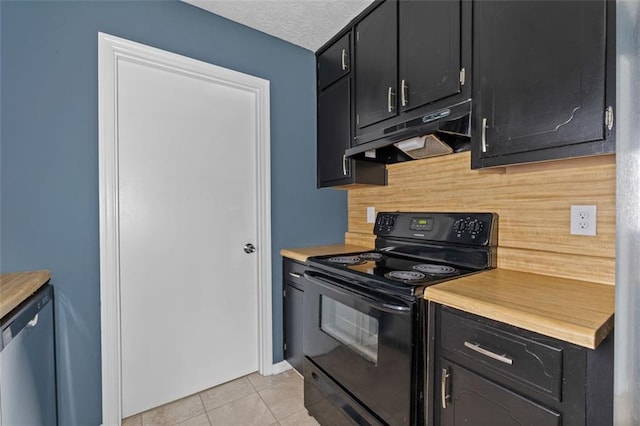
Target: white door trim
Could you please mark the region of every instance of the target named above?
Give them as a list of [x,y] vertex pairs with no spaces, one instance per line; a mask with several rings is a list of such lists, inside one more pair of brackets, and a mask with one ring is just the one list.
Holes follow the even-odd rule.
[[119,426],[122,416],[121,373],[119,228],[118,181],[117,98],[118,60],[142,62],[209,80],[214,80],[255,93],[257,104],[256,116],[258,120],[256,140],[257,176],[257,194],[258,239],[256,243],[258,260],[259,336],[259,372],[265,376],[274,373],[272,353],[272,317],[270,179],[270,92],[269,81],[133,42],[103,33],[98,33],[99,130],[99,189],[101,336],[102,372],[102,424]]

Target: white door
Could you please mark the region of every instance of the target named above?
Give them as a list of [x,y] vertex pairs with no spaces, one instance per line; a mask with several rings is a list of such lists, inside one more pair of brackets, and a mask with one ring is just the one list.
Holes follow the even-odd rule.
[[259,370],[259,317],[258,254],[245,252],[244,246],[249,243],[258,246],[259,200],[257,151],[259,143],[261,121],[258,94],[234,81],[246,76],[194,61],[197,71],[184,66],[187,58],[180,58],[180,65],[128,57],[116,59],[115,129],[117,174],[117,224],[119,260],[122,416],[126,417]]

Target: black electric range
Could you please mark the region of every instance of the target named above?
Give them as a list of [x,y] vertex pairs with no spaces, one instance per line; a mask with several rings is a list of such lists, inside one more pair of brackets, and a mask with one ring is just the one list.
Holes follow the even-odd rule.
[[497,215],[492,213],[422,213],[390,212],[378,214],[374,227],[377,247],[372,251],[310,257],[307,261],[305,296],[304,345],[305,407],[322,424],[373,424],[412,425],[425,423],[423,400],[425,365],[423,346],[427,319],[424,289],[432,285],[496,267]]
[[375,250],[362,252],[310,257],[307,262],[310,266],[345,279],[357,286],[365,287],[372,291],[380,290],[408,296],[421,297],[427,286],[495,267],[496,263],[497,229],[497,215],[488,213],[379,213],[373,231],[377,236]]

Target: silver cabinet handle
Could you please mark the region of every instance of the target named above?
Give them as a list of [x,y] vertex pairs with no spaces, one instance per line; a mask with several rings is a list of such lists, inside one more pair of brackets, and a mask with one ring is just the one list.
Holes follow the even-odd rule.
[[302,275],[297,273],[291,272],[287,273],[292,277],[297,279],[302,278]]
[[503,354],[504,355],[497,354],[481,347],[478,343],[471,343],[465,340],[464,346],[474,351],[493,359],[509,365],[513,365],[513,360],[507,356]]
[[605,112],[605,123],[608,130],[611,131],[614,125],[614,111],[612,106],[608,106]]
[[450,375],[449,374],[447,368],[443,368],[442,370],[441,383],[441,404],[443,409],[447,408],[446,402],[450,395],[447,395],[446,390],[447,392],[447,381]]
[[252,244],[251,243],[247,243],[244,247],[243,249],[245,253],[250,254],[255,252],[256,251],[256,247]]
[[348,174],[347,169],[347,164],[348,160],[346,156],[347,155],[343,155],[342,163],[343,169],[343,175],[346,176]]
[[347,58],[346,49],[342,49],[341,58],[341,66],[343,71],[347,70],[347,64],[346,60]]
[[403,79],[401,82],[401,103],[402,107],[408,106],[407,105],[407,90],[408,88],[406,84],[406,81]]
[[394,108],[394,107],[392,104],[392,98],[394,94],[393,92],[393,88],[389,86],[388,91],[388,112],[393,112]]
[[487,152],[486,136],[487,122],[487,118],[483,118],[482,123],[482,137],[481,135],[482,141],[482,152]]

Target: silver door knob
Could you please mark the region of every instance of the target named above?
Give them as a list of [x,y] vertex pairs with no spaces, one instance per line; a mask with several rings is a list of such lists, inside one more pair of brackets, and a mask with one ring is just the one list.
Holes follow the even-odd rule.
[[254,245],[250,243],[247,243],[244,247],[244,252],[248,254],[253,253],[257,250],[256,249]]

